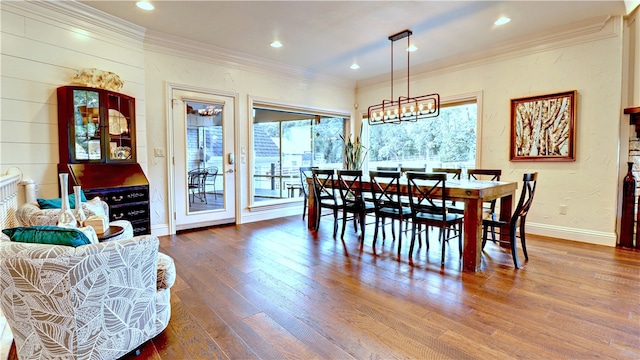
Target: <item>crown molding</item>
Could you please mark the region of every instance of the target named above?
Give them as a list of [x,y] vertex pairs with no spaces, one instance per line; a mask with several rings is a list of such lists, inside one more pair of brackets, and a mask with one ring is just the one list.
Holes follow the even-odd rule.
[[[483,51],[465,55],[458,55],[419,65],[412,66],[412,79],[419,79],[434,75],[463,70],[501,61],[534,54],[587,42],[620,36],[622,20],[620,16],[604,16],[590,19],[542,32],[527,39],[516,39],[487,49]],[[358,89],[369,88],[387,87],[389,74],[382,75],[358,81],[356,86]],[[406,80],[406,75],[398,80]]]
[[196,60],[217,65],[231,67],[242,70],[262,73],[268,75],[277,75],[282,77],[304,81],[310,83],[323,83],[343,88],[354,89],[355,81],[321,74],[285,65],[243,53],[167,34],[148,30],[146,34],[145,45],[145,50]]
[[101,37],[116,39],[120,45],[127,45],[139,48],[140,43],[144,41],[145,33],[144,28],[108,14],[102,12],[84,4],[74,1],[2,1],[2,11],[11,11],[23,15],[29,15],[33,17],[37,17],[50,24],[60,27],[65,25],[71,27],[75,27],[88,30]]

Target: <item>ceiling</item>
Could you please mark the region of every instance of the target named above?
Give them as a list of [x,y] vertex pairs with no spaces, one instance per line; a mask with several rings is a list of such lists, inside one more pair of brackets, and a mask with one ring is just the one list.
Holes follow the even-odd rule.
[[[389,73],[391,66],[391,46],[394,45],[394,70],[406,69],[406,39],[391,43],[388,37],[405,29],[412,30],[411,42],[419,49],[410,55],[412,68],[455,58],[466,57],[517,42],[525,42],[588,19],[626,14],[624,2],[615,0],[601,1],[169,1],[155,0],[152,12],[136,8],[135,1],[79,1],[85,4],[145,28],[149,36],[162,36],[167,34],[198,42],[214,51],[228,51],[240,56],[294,68],[304,72],[358,81]],[[511,17],[511,22],[499,28],[492,23],[501,16]],[[280,40],[285,46],[277,49],[268,46],[274,40]],[[361,66],[356,71],[349,68],[354,62]]]

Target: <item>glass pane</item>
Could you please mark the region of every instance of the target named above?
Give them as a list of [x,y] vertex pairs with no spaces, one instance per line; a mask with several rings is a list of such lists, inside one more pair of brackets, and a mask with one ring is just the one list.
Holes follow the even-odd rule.
[[129,99],[119,97],[118,95],[108,94],[108,101],[107,128],[109,135],[109,158],[113,160],[130,160],[132,157],[132,147],[131,128],[133,105]]
[[[254,200],[259,201],[277,198],[281,198],[281,191],[282,185],[279,176],[281,172],[281,158],[280,147],[282,142],[280,122],[254,123],[253,133],[254,137]],[[309,138],[308,134],[305,138]]]
[[399,167],[426,167],[428,171],[435,167],[460,168],[464,169],[475,167],[476,153],[477,107],[475,103],[442,107],[439,117],[426,119],[415,122],[405,122],[398,124],[384,124],[370,126],[369,131],[368,161],[370,170],[382,166]]
[[187,159],[186,160],[188,172],[187,177],[187,194],[189,201],[189,212],[204,211],[224,208],[224,200],[223,154],[222,147],[223,143],[222,106],[218,105],[187,101],[186,106]]
[[75,138],[74,156],[75,160],[100,160],[101,156],[99,114],[99,92],[82,90],[73,90],[74,108],[74,129],[73,133]]
[[345,120],[341,118],[331,118],[308,114],[272,110],[256,109],[254,116],[253,138],[254,154],[254,191],[253,198],[254,202],[269,200],[290,198],[304,196],[300,175],[300,167],[317,166],[325,168],[342,168],[342,159],[343,143],[340,136],[344,131]]

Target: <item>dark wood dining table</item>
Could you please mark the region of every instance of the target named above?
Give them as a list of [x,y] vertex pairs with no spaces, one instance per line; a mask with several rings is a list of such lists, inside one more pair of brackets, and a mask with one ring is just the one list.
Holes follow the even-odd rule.
[[[480,269],[482,249],[482,213],[483,202],[495,199],[500,199],[500,212],[499,216],[502,221],[511,218],[513,207],[513,200],[518,186],[516,182],[475,180],[446,180],[447,200],[464,201],[463,245],[462,264],[463,271],[475,272]],[[308,229],[314,229],[317,213],[312,188],[313,184],[311,182],[308,194]],[[408,186],[405,178],[400,184],[402,195],[408,195]],[[370,184],[368,179],[363,178],[362,183],[363,190],[370,190]],[[502,237],[508,237],[509,227],[501,228]],[[333,186],[338,187],[336,179]]]

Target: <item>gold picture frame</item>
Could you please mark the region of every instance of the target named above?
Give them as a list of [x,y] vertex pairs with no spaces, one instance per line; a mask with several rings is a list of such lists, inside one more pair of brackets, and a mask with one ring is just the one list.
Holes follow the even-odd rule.
[[576,125],[576,108],[577,90],[563,92],[546,95],[511,99],[511,132],[510,161],[575,161]]

